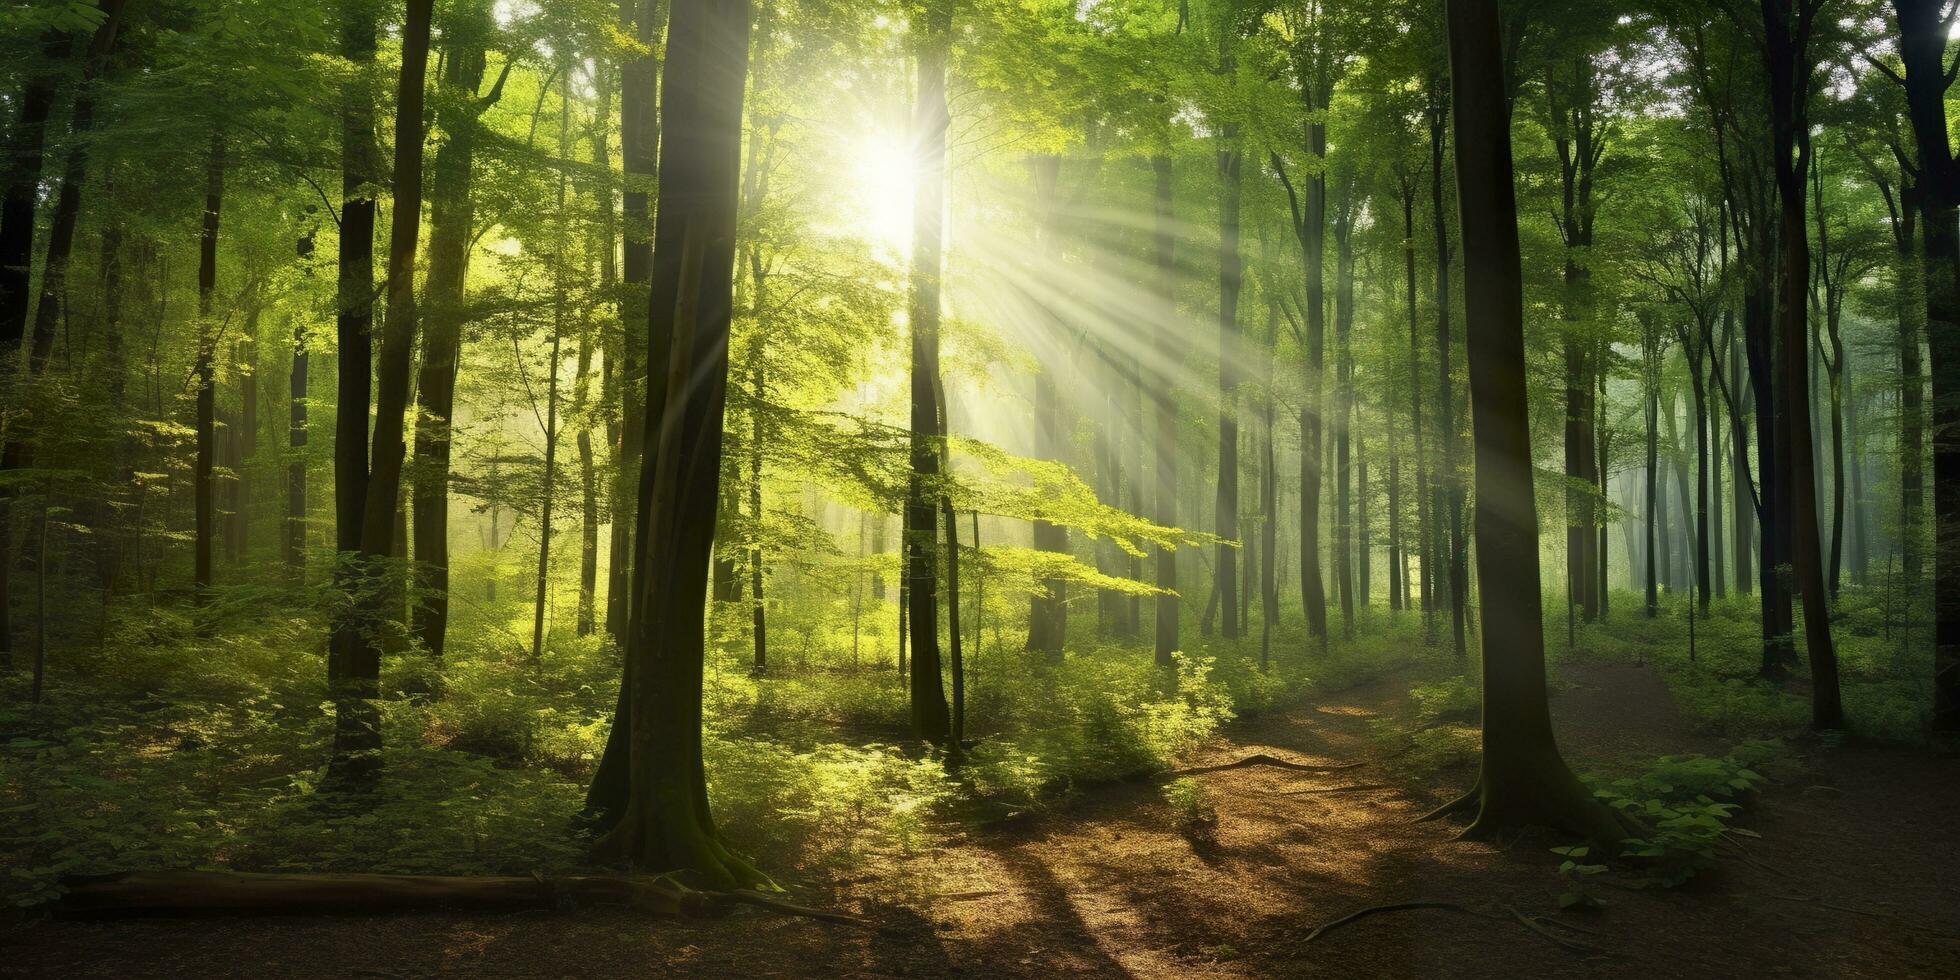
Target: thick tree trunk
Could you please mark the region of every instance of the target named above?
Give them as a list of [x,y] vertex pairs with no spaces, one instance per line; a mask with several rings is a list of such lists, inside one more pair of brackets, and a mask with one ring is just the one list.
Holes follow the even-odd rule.
[[1613,812],[1596,801],[1565,765],[1554,740],[1548,705],[1539,589],[1539,530],[1534,499],[1523,334],[1522,283],[1510,147],[1509,120],[1496,0],[1447,0],[1459,211],[1464,235],[1467,346],[1476,465],[1475,524],[1480,579],[1485,583],[1522,582],[1527,586],[1485,592],[1482,621],[1484,691],[1482,768],[1477,788],[1449,809],[1476,806],[1477,817],[1465,834],[1487,836],[1522,825],[1541,824],[1584,835],[1602,844],[1620,840],[1627,832]]
[[715,887],[753,883],[761,877],[722,843],[710,813],[702,759],[702,690],[705,650],[705,595],[719,500],[742,121],[750,6],[744,1],[674,0],[664,73],[663,124],[672,138],[663,145],[649,308],[649,377],[645,431],[664,433],[642,464],[625,676],[631,710],[614,724],[630,724],[628,799],[614,826],[598,846],[599,856],[649,870],[687,869]]
[[1952,79],[1946,68],[1950,21],[1943,21],[1940,0],[1894,0],[1905,76],[1908,113],[1913,126],[1921,176],[1918,199],[1922,227],[1927,335],[1929,339],[1933,393],[1934,527],[1934,653],[1933,730],[1944,733],[1960,731],[1960,212],[1960,163],[1955,160],[1948,129],[1947,91]]
[[1777,281],[1776,330],[1779,342],[1782,419],[1779,424],[1788,453],[1790,503],[1787,522],[1794,585],[1802,597],[1812,688],[1814,728],[1839,729],[1843,724],[1835,646],[1831,632],[1818,525],[1813,450],[1809,429],[1807,333],[1805,319],[1810,259],[1806,229],[1805,178],[1810,159],[1806,97],[1813,70],[1807,49],[1811,15],[1807,6],[1795,13],[1796,25],[1791,24],[1790,0],[1762,0],[1767,66],[1769,70],[1774,154],[1780,212]]

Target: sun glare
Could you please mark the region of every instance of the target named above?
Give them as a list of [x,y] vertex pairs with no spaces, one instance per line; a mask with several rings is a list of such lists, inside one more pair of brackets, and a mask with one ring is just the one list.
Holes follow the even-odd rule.
[[903,258],[910,244],[915,177],[911,147],[899,134],[879,133],[866,138],[856,149],[855,188],[857,219],[864,237],[893,259]]

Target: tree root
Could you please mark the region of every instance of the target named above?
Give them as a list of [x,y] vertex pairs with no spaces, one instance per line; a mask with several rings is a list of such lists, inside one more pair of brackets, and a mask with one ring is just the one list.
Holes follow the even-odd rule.
[[[1301,940],[1302,944],[1310,943],[1329,932],[1369,916],[1392,912],[1431,909],[1459,912],[1478,918],[1502,921],[1505,916],[1478,910],[1459,903],[1425,901],[1379,905],[1361,909],[1316,927]],[[1510,905],[1502,906],[1512,919],[1540,937],[1570,952],[1592,954],[1605,954],[1608,950],[1554,933],[1548,926],[1554,926],[1580,933],[1595,934],[1590,930],[1541,916],[1529,916]]]
[[1480,801],[1480,789],[1474,788],[1468,792],[1436,808],[1413,821],[1417,823],[1434,821],[1475,807]]
[[1345,925],[1373,915],[1391,912],[1430,909],[1454,911],[1481,917],[1488,917],[1464,905],[1450,902],[1408,902],[1373,906],[1358,910],[1323,924],[1315,928],[1302,939],[1302,944],[1311,943],[1323,935]]
[[[1559,936],[1548,929],[1543,923],[1547,921],[1543,917],[1527,916],[1514,906],[1506,905],[1505,908],[1516,921],[1543,938],[1571,952],[1602,954],[1605,950],[1591,944]],[[1563,923],[1557,924],[1575,929]]]
[[1268,766],[1292,771],[1319,772],[1341,771],[1366,766],[1367,762],[1361,762],[1333,765],[1312,765],[1289,761],[1264,753],[1256,753],[1230,763],[1173,770],[1173,775],[1187,775],[1208,773],[1260,766]]
[[1892,918],[1893,916],[1888,913],[1842,905],[1831,902],[1820,897],[1783,894],[1769,894],[1769,898],[1799,903],[1814,904],[1824,909],[1879,918]]
[[1313,788],[1278,792],[1273,795],[1288,796],[1368,791],[1373,790],[1395,789],[1390,784],[1359,784],[1343,786]]
[[52,908],[58,914],[109,916],[156,914],[294,914],[397,913],[454,909],[497,910],[554,910],[580,905],[626,905],[659,917],[700,917],[723,914],[738,904],[751,905],[777,913],[866,928],[867,920],[840,912],[803,906],[751,890],[709,891],[692,889],[668,876],[578,875],[550,878],[543,876],[466,876],[302,873],[272,874],[209,871],[139,872],[70,878]]

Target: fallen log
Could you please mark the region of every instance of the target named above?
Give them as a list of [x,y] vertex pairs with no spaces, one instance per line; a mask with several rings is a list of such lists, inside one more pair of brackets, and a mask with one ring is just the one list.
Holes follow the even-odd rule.
[[666,877],[616,875],[520,876],[467,876],[336,873],[257,873],[214,871],[161,871],[74,877],[64,881],[64,892],[53,907],[57,914],[96,916],[160,914],[380,914],[443,910],[501,911],[566,909],[586,905],[623,905],[659,917],[723,915],[737,904],[753,905],[783,914],[863,926],[865,921],[843,913],[805,907],[749,891],[726,893],[691,889]]

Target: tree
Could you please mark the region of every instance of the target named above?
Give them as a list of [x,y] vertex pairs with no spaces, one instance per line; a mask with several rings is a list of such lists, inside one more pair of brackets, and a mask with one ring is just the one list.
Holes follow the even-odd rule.
[[[1497,0],[1447,0],[1454,147],[1460,218],[1464,232],[1467,345],[1476,474],[1474,526],[1479,578],[1485,582],[1538,580],[1538,537],[1525,385],[1522,280]],[[1561,758],[1551,728],[1544,671],[1542,613],[1537,589],[1492,589],[1483,593],[1483,760],[1477,788],[1432,815],[1475,807],[1478,813],[1465,835],[1488,836],[1525,824],[1539,824],[1585,835],[1600,843],[1614,843],[1628,835],[1617,815],[1592,797]]]
[[[951,721],[941,669],[936,588],[938,536],[935,484],[941,475],[941,448],[945,435],[939,366],[940,295],[942,272],[946,134],[949,122],[945,91],[952,22],[951,0],[931,0],[915,13],[913,42],[918,63],[918,93],[913,118],[915,185],[913,207],[912,273],[909,313],[910,365],[910,470],[905,507],[906,602],[911,636],[910,713],[913,736],[935,745],[946,746],[951,739]],[[1031,609],[1031,624],[1042,621],[1043,610]],[[1030,650],[1051,650],[1030,640]],[[1053,652],[1059,652],[1060,637],[1054,637]]]
[[762,876],[722,843],[710,810],[701,753],[705,629],[704,606],[720,491],[723,419],[726,395],[744,86],[751,10],[746,1],[672,0],[666,63],[662,70],[660,170],[649,300],[647,433],[654,435],[642,462],[625,672],[627,712],[613,724],[629,726],[626,803],[597,847],[598,856],[648,870],[686,869],[711,887],[756,884]]
[[397,86],[393,178],[394,203],[389,242],[385,327],[375,369],[375,410],[372,449],[360,515],[358,560],[350,577],[348,600],[356,620],[345,673],[354,702],[352,719],[342,719],[336,729],[335,764],[339,773],[354,779],[371,774],[379,764],[380,730],[373,698],[378,694],[383,624],[386,617],[388,558],[395,556],[396,520],[406,448],[404,433],[416,319],[413,277],[421,217],[424,89],[434,0],[409,0],[403,30],[402,65]]
[[1942,732],[1960,731],[1960,169],[1948,131],[1947,91],[1956,75],[1946,64],[1946,52],[1960,10],[1941,14],[1942,0],[1893,0],[1909,118],[1912,124],[1921,178],[1917,190],[1923,248],[1927,336],[1930,340],[1933,416],[1935,571],[1934,730]]
[[421,307],[424,332],[421,363],[416,386],[415,467],[413,480],[415,600],[411,613],[411,631],[436,660],[445,650],[449,609],[449,492],[454,404],[463,326],[466,322],[464,285],[474,220],[472,190],[475,150],[482,112],[498,101],[513,63],[507,59],[489,94],[478,95],[487,67],[486,49],[493,26],[489,4],[473,0],[457,9],[444,30],[443,72],[437,87],[436,123],[443,137],[431,167],[428,267]]
[[1831,631],[1819,535],[1813,448],[1809,431],[1808,332],[1805,321],[1810,263],[1805,190],[1811,155],[1807,107],[1815,65],[1811,59],[1815,19],[1821,0],[1777,0],[1762,0],[1765,62],[1768,70],[1779,228],[1776,308],[1780,393],[1779,452],[1787,456],[1788,481],[1784,484],[1792,499],[1788,530],[1796,584],[1803,597],[1806,640],[1813,690],[1813,728],[1832,729],[1843,727],[1835,646]]

